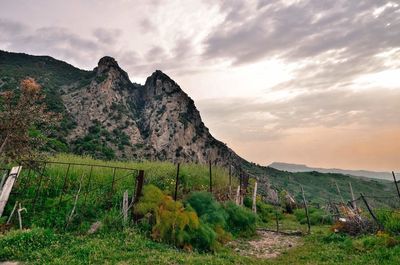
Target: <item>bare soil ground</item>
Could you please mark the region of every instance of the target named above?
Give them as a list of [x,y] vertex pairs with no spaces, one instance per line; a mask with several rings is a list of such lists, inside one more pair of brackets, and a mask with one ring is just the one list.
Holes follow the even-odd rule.
[[257,231],[257,237],[249,241],[242,240],[238,240],[230,244],[233,249],[241,255],[246,256],[250,256],[259,258],[264,259],[274,258],[287,251],[301,244],[301,237],[292,235],[286,235],[274,232],[266,231]]

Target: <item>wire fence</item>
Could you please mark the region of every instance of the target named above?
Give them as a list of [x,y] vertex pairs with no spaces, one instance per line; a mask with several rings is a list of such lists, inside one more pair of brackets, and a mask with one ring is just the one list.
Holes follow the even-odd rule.
[[[34,225],[66,230],[88,230],[93,223],[97,221],[99,216],[106,216],[105,220],[112,223],[121,223],[123,216],[123,208],[122,199],[126,191],[130,199],[127,210],[131,209],[140,194],[142,185],[152,183],[171,191],[170,195],[177,199],[181,199],[193,191],[211,191],[219,201],[234,200],[239,204],[244,204],[243,199],[253,192],[250,179],[257,178],[239,168],[229,167],[229,182],[216,184],[219,180],[218,176],[210,161],[209,166],[209,183],[200,185],[197,177],[183,174],[179,170],[190,165],[177,165],[176,171],[167,172],[166,176],[155,178],[144,178],[145,172],[136,168],[109,166],[94,164],[72,163],[49,161],[24,161],[24,165],[6,208],[7,215],[12,217],[14,211],[24,209],[26,212],[23,219],[25,228]],[[277,192],[285,189],[276,188],[269,190],[275,192],[276,201],[267,201],[273,205],[266,228],[286,233],[294,232],[309,233],[318,215],[318,225],[331,224],[336,220],[354,215],[376,220],[376,211],[391,213],[400,209],[400,199],[398,195],[379,196],[368,194],[361,194],[352,200],[345,201],[337,185],[338,195],[334,200],[328,199],[324,203],[312,201],[299,192],[289,199],[290,203],[280,200]],[[0,168],[0,181],[3,181],[8,172],[7,168]],[[6,222],[16,224],[18,221],[15,215]],[[151,177],[156,169],[149,168],[145,170]],[[138,186],[138,178],[141,174],[141,182]],[[264,190],[263,197],[267,196]]]
[[[146,168],[146,171],[135,168],[99,165],[95,164],[73,163],[50,161],[24,161],[22,170],[14,186],[9,200],[6,207],[4,216],[8,216],[7,224],[18,224],[17,212],[19,208],[24,209],[23,220],[23,227],[30,227],[34,225],[64,230],[70,230],[87,231],[94,222],[98,221],[100,216],[107,222],[121,224],[123,206],[122,201],[125,191],[130,199],[127,210],[131,209],[141,194],[141,189],[144,184],[153,184],[167,191],[170,195],[180,199],[194,191],[211,191],[221,200],[228,200],[234,194],[229,192],[228,185],[235,185],[240,182],[243,195],[248,184],[248,178],[242,177],[240,181],[236,173],[230,172],[227,185],[221,185],[219,175],[226,174],[210,164],[209,180],[207,184],[200,183],[198,176],[179,172],[179,164],[176,172],[166,170],[164,175],[159,173],[157,168]],[[190,172],[191,165],[184,164],[180,167]],[[131,216],[130,220],[134,219],[133,212]],[[9,171],[5,169],[5,174]]]
[[[113,210],[119,207],[123,192],[128,191],[129,196],[133,197],[136,186],[136,179],[140,172],[139,169],[119,167],[73,163],[68,163],[45,161],[25,161],[23,168],[15,185],[12,192],[5,211],[10,217],[17,207],[23,208],[26,212],[23,219],[25,227],[29,227],[33,224],[48,227],[53,227],[59,229],[66,229],[69,227],[87,229],[90,224],[96,220],[100,213],[105,213]],[[13,222],[17,222],[17,218],[7,220],[7,223]]]

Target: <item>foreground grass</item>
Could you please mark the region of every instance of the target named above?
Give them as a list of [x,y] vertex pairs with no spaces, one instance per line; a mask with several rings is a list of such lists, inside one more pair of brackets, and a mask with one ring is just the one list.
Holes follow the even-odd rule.
[[237,256],[228,249],[221,250],[218,254],[210,254],[190,253],[179,250],[167,245],[155,242],[148,239],[133,229],[126,230],[123,232],[108,232],[90,236],[74,236],[70,234],[55,235],[50,230],[35,229],[25,232],[12,232],[4,236],[0,236],[0,260],[14,260],[27,262],[29,264],[200,264],[204,265],[209,264],[259,264],[257,260],[249,258]]
[[26,262],[28,264],[199,264],[203,265],[214,264],[244,264],[248,265],[257,264],[400,264],[400,251],[399,238],[384,236],[365,236],[354,238],[329,233],[326,228],[316,228],[312,235],[305,237],[302,245],[285,253],[276,259],[262,260],[250,257],[239,257],[233,249],[224,248],[214,254],[191,253],[176,249],[170,246],[152,241],[134,229],[128,229],[124,231],[102,232],[96,235],[86,236],[78,236],[70,234],[55,234],[51,231],[37,228],[23,232],[13,231],[5,235],[0,235],[0,261],[10,260]]

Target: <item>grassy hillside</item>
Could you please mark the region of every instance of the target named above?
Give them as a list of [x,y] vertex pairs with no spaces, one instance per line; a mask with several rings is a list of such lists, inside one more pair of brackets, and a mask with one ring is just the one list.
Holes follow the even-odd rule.
[[21,80],[27,77],[31,77],[34,78],[42,85],[47,97],[46,102],[50,110],[61,112],[64,110],[60,95],[62,87],[74,84],[78,86],[82,86],[90,80],[92,73],[93,72],[81,70],[67,63],[60,61],[48,56],[34,56],[21,53],[11,53],[0,50],[0,91],[9,90],[15,90]]
[[[389,181],[350,176],[332,173],[306,172],[297,172],[297,173],[282,171],[268,167],[260,167],[254,166],[248,169],[255,175],[264,176],[260,181],[268,180],[274,188],[280,190],[284,189],[289,191],[294,196],[297,201],[301,201],[301,185],[304,189],[306,198],[312,203],[324,205],[328,200],[339,202],[341,198],[337,190],[336,183],[339,188],[341,194],[345,202],[351,199],[351,195],[349,183],[351,183],[355,197],[359,197],[361,192],[368,196],[381,197],[396,196],[396,189],[393,182]],[[384,198],[370,198],[376,206],[390,205],[391,201]]]

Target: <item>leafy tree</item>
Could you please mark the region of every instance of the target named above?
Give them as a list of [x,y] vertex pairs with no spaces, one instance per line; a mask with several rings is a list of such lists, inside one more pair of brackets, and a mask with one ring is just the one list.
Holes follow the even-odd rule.
[[[49,139],[42,134],[48,132],[60,119],[59,115],[47,111],[46,104],[44,103],[45,97],[42,92],[41,86],[32,78],[27,78],[21,81],[19,90],[15,92],[7,91],[0,94],[0,157],[6,161],[10,161],[36,157],[39,153],[37,152],[45,143]],[[36,133],[36,128],[40,128],[42,133]]]

